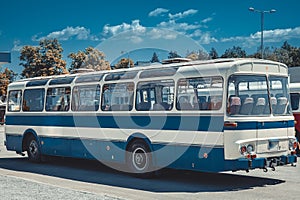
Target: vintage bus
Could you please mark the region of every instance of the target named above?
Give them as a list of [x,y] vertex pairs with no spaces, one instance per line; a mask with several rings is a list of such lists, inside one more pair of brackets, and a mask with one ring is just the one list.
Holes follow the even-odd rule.
[[0,98],[0,125],[4,124],[5,113],[6,107],[6,103],[4,99],[4,103]]
[[300,138],[300,102],[300,83],[290,83],[290,93],[291,103],[291,107],[295,120],[295,127],[296,137],[298,141],[298,145],[297,152],[298,156],[300,153],[300,142],[299,144]]
[[217,59],[215,60],[172,63],[116,70],[36,78],[20,80],[10,84],[8,88],[8,99],[5,130],[7,150],[15,151],[20,154],[27,152],[30,161],[39,162],[44,155],[91,159],[96,159],[112,167],[118,166],[118,169],[146,176],[159,169],[164,168],[212,172],[262,169],[266,171],[270,168],[274,171],[276,166],[297,163],[295,152],[297,144],[294,132],[294,119],[289,101],[289,90],[287,66],[281,63],[254,59]]

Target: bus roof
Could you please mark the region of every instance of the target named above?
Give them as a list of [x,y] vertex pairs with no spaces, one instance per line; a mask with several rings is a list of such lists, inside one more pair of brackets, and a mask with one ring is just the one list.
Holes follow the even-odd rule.
[[62,78],[73,77],[73,78],[82,76],[93,75],[97,74],[102,75],[123,72],[123,73],[133,71],[144,71],[154,69],[159,69],[159,70],[171,68],[176,68],[181,73],[192,73],[199,70],[199,72],[206,74],[212,73],[212,71],[223,70],[230,70],[234,73],[235,72],[242,72],[275,73],[281,73],[288,74],[287,70],[287,66],[281,63],[268,60],[257,59],[253,58],[223,58],[219,59],[216,59],[200,61],[191,61],[187,59],[181,59],[181,62],[178,62],[178,59],[174,59],[172,63],[172,59],[168,59],[167,64],[157,64],[146,66],[120,69],[99,71],[79,73],[77,74],[70,74],[50,76],[40,77],[31,78],[18,80],[10,84],[10,87],[18,86],[23,87],[25,86],[27,82],[37,80],[43,80],[47,79],[50,80]]

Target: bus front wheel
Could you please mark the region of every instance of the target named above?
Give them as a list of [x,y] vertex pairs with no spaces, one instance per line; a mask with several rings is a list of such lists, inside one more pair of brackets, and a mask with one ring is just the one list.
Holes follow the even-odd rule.
[[142,178],[148,178],[152,176],[153,175],[152,162],[152,155],[150,150],[148,146],[144,141],[140,140],[137,140],[132,143],[129,146],[127,153],[127,163],[130,173],[131,173],[135,176]]
[[31,162],[40,162],[41,160],[41,154],[39,145],[35,137],[31,135],[28,139],[27,142],[27,151],[28,157]]

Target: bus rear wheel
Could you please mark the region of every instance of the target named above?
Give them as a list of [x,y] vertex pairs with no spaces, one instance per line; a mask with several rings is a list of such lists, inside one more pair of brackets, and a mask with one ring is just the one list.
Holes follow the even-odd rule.
[[27,141],[27,151],[28,157],[31,162],[40,162],[41,160],[41,153],[39,145],[35,137],[34,136],[30,136]]
[[149,178],[153,175],[152,160],[152,155],[150,150],[148,146],[144,141],[140,140],[135,141],[129,145],[127,153],[127,163],[129,170],[129,172],[133,174],[135,176],[141,178]]

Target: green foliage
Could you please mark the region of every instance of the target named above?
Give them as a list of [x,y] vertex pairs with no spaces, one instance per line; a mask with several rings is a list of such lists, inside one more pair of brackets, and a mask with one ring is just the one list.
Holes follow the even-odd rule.
[[156,53],[157,52],[154,52],[151,60],[150,61],[151,63],[160,62],[158,57]]
[[246,55],[246,51],[241,48],[242,47],[237,46],[233,46],[233,48],[226,49],[224,54],[220,57],[223,58],[244,58],[248,55]]
[[39,46],[24,46],[21,50],[20,54],[20,58],[21,64],[24,68],[21,74],[22,78],[28,78],[42,76],[56,75],[63,74],[67,74],[68,72],[66,69],[66,62],[62,58],[62,54],[63,50],[60,44],[57,39],[44,39],[40,41]]
[[197,60],[209,60],[210,58],[208,53],[203,50],[198,50],[200,51],[194,52],[194,51],[188,54],[186,58],[188,58],[194,61]]
[[[286,40],[283,45],[279,48],[272,48],[266,47],[263,52],[264,59],[272,60],[275,61],[280,62],[285,64],[289,67],[298,66],[300,66],[300,48],[291,46]],[[248,57],[257,58],[261,58],[260,52],[257,52],[253,54]]]
[[134,63],[133,60],[132,60],[129,58],[123,58],[115,65],[115,69],[128,68],[134,67]]
[[3,72],[0,72],[0,96],[6,96],[7,90],[7,88],[8,84],[15,80],[15,79],[17,75],[17,74],[7,68],[5,68]]
[[217,52],[215,48],[212,48],[209,53],[210,58],[213,59],[217,59],[219,57]]
[[182,57],[178,54],[177,53],[176,51],[170,51],[168,57],[169,59],[176,58],[180,58]]
[[69,71],[71,71],[75,69],[83,68],[88,69],[92,69],[96,71],[106,70],[110,70],[110,64],[109,62],[105,60],[105,54],[97,49],[96,49],[92,47],[87,47],[83,53],[83,51],[79,51],[76,53],[71,53],[67,56],[72,59],[72,61]]

